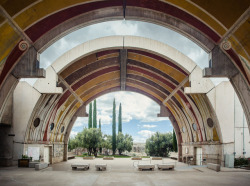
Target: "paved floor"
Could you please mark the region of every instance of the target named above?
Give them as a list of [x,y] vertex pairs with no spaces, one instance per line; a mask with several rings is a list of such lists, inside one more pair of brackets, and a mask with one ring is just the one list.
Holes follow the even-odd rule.
[[[157,160],[152,161],[153,164],[166,163],[175,164],[176,166],[175,171],[160,171],[156,169],[153,171],[139,171],[135,168],[139,161],[132,161],[131,159],[127,159],[104,160],[100,159],[90,160],[84,160],[81,158],[77,158],[66,162],[55,164],[43,170],[35,171],[34,168],[18,168],[16,167],[0,168],[0,185],[3,186],[7,185],[10,186],[20,186],[25,185],[38,186],[42,185],[51,186],[55,186],[59,185],[62,186],[70,185],[81,186],[79,185],[90,186],[94,185],[97,186],[109,185],[130,186],[149,186],[153,185],[157,186],[166,185],[177,186],[181,185],[204,186],[217,186],[226,185],[239,186],[250,185],[250,171],[246,171],[239,169],[232,169],[222,168],[222,172],[215,172],[203,166],[198,167],[196,166],[188,166],[182,163],[178,163],[170,159],[164,159],[163,161]],[[86,171],[80,170],[72,171],[70,164],[76,162],[85,162],[90,164],[90,169]],[[94,165],[99,163],[106,163],[108,166],[107,171],[96,171]],[[143,164],[150,163],[149,160],[144,159],[138,163]]]

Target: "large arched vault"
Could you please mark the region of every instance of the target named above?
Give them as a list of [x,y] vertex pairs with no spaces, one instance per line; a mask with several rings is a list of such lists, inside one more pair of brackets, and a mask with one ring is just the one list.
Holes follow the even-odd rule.
[[[181,161],[182,149],[182,145],[187,144],[196,143],[203,144],[208,142],[215,145],[220,144],[220,130],[217,118],[215,113],[206,94],[214,87],[213,83],[207,78],[202,78],[202,70],[192,61],[187,57],[175,49],[165,44],[145,38],[129,36],[114,36],[94,40],[84,43],[72,49],[57,59],[46,71],[47,75],[45,79],[40,79],[35,83],[34,88],[42,93],[32,113],[26,133],[25,142],[33,141],[47,143],[62,143],[67,144],[69,135],[76,116],[86,116],[85,111],[86,105],[94,99],[102,95],[110,92],[123,90],[137,92],[149,97],[159,104],[161,110],[160,117],[170,117],[172,123],[176,132],[179,146],[179,158]],[[34,127],[34,122],[38,117],[41,123],[38,127]],[[208,125],[207,120],[211,120],[214,124],[212,127]],[[52,124],[55,128],[50,128]]]
[[[13,105],[14,89],[18,88],[18,94],[22,95],[22,88],[18,87],[18,82],[20,78],[47,78],[38,82],[41,86],[35,85],[38,91],[29,89],[32,93],[36,92],[37,98],[36,110],[32,111],[31,120],[26,122],[27,112],[22,115],[23,122],[30,125],[29,130],[25,133],[26,140],[35,140],[43,142],[63,141],[67,139],[64,134],[70,131],[68,126],[77,115],[84,115],[84,105],[93,99],[107,92],[119,89],[141,92],[161,104],[162,111],[161,115],[171,115],[176,131],[180,131],[178,142],[201,142],[218,139],[213,137],[219,136],[221,143],[223,140],[220,133],[218,122],[206,94],[212,88],[208,80],[201,77],[228,77],[238,96],[247,119],[248,128],[250,128],[250,101],[249,40],[249,12],[250,0],[244,0],[239,1],[233,0],[185,0],[181,1],[169,0],[162,1],[158,0],[73,0],[67,1],[53,0],[1,0],[0,5],[0,123],[2,128],[0,137],[1,157],[8,157],[11,152],[11,142],[6,145],[4,140],[9,139],[8,134],[12,133],[15,120]],[[135,46],[131,48],[133,40],[126,39],[124,45],[121,40],[110,41],[113,45],[102,43],[103,48],[98,48],[94,45],[85,47],[77,57],[64,56],[63,64],[55,63],[45,71],[39,68],[39,54],[60,38],[77,29],[100,22],[123,19],[130,20],[146,21],[172,29],[182,34],[196,43],[210,54],[209,68],[202,69],[204,73],[189,60],[182,63],[178,57],[172,59],[171,52],[164,51],[160,48],[145,48],[150,45],[140,46],[141,42],[133,43]],[[42,127],[39,131],[32,127],[32,123],[37,115],[41,116]],[[212,128],[205,129],[208,116],[212,119],[214,124]],[[49,124],[53,121],[56,127],[53,132],[48,131]],[[93,61],[86,68],[81,64],[80,60],[87,61]],[[194,132],[192,128],[194,122],[198,129]],[[125,65],[125,61],[127,65],[126,71],[119,65]],[[214,90],[209,93],[211,101]],[[225,93],[231,99],[230,91]],[[32,108],[25,105],[26,111]],[[61,126],[67,127],[65,129],[60,131]],[[1,162],[6,162],[6,158],[2,158]],[[186,129],[182,135],[183,125]],[[215,99],[211,102],[214,107]],[[82,76],[82,69],[86,76]],[[58,79],[58,86],[54,85]]]
[[199,0],[183,1],[179,1],[167,0],[163,1],[155,0],[107,0],[103,1],[91,0],[52,1],[48,0],[44,1],[36,0],[20,0],[16,1],[8,0],[3,0],[0,3],[0,88],[1,93],[0,104],[0,123],[11,124],[11,117],[5,117],[10,111],[9,107],[5,106],[11,104],[11,96],[16,85],[17,79],[25,77],[45,77],[45,71],[38,66],[39,53],[43,51],[54,42],[65,35],[79,28],[95,23],[113,20],[123,20],[121,19],[146,21],[161,25],[172,29],[184,35],[198,44],[206,51],[211,53],[211,58],[209,68],[204,69],[204,76],[209,77],[228,77],[233,85],[239,97],[247,118],[248,125],[250,128],[250,109],[249,102],[250,98],[249,87],[250,78],[249,65],[249,26],[249,0],[236,1],[218,0],[203,1]]

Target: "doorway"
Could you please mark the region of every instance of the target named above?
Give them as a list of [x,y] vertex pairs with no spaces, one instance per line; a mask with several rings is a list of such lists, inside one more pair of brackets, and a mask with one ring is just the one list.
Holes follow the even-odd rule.
[[44,162],[50,164],[50,151],[49,146],[45,146],[44,149]]
[[195,148],[196,150],[196,165],[202,165],[202,148]]

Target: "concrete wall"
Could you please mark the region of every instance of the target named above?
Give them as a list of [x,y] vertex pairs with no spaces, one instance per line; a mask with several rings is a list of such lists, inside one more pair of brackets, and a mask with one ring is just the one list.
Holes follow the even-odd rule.
[[41,94],[27,83],[25,82],[19,82],[14,92],[13,109],[13,131],[15,135],[13,139],[14,148],[13,149],[13,164],[17,164],[17,161],[19,157],[20,159],[23,153],[24,155],[24,141],[26,133],[26,131],[31,114]]
[[50,156],[50,163],[52,164],[56,163],[61,162],[63,161],[64,149],[64,145],[63,143],[47,144],[39,144],[33,143],[31,144],[25,144],[23,147],[23,154],[28,155],[28,148],[31,147],[37,147],[39,148],[40,160],[42,163],[44,160],[44,147],[49,147],[50,151],[49,150]]
[[[218,86],[208,93],[208,96],[216,112],[219,121],[222,134],[223,150],[223,154],[234,154],[235,151],[235,157],[250,157],[250,138],[249,131],[245,116],[242,107],[238,98],[230,82],[221,82]],[[243,154],[243,146],[244,150],[245,154]]]
[[202,159],[206,159],[205,160],[203,164],[212,163],[220,164],[223,162],[222,149],[222,145],[218,143],[208,143],[200,144],[196,143],[198,144],[183,144],[182,148],[183,156],[182,156],[184,163],[185,161],[185,157],[193,157],[194,165],[196,161],[196,155],[195,148],[202,148]]

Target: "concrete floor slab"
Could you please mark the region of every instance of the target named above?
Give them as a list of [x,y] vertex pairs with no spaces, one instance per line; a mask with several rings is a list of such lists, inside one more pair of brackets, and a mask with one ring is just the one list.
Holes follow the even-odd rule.
[[[224,169],[220,172],[213,171],[201,166],[200,167],[188,166],[182,163],[176,163],[175,160],[165,159],[162,161],[150,161],[154,164],[165,163],[173,163],[177,166],[174,171],[158,171],[156,168],[155,171],[138,171],[136,167],[134,167],[138,161],[134,161],[126,158],[115,158],[115,160],[110,161],[96,158],[95,160],[84,160],[81,158],[77,158],[68,161],[55,164],[43,170],[35,171],[34,168],[24,168],[10,167],[0,168],[0,186],[22,186],[26,185],[37,186],[58,186],[56,185],[65,186],[67,185],[72,186],[99,186],[110,185],[117,186],[115,185],[124,186],[157,186],[166,185],[177,186],[181,185],[204,186],[238,185],[243,186],[248,186],[250,182],[250,171],[239,170],[235,169]],[[90,163],[90,169],[86,171],[78,170],[71,170],[71,163]],[[95,171],[95,164],[104,164],[108,164],[107,171]],[[139,161],[139,164],[151,162],[144,158],[143,161]]]

